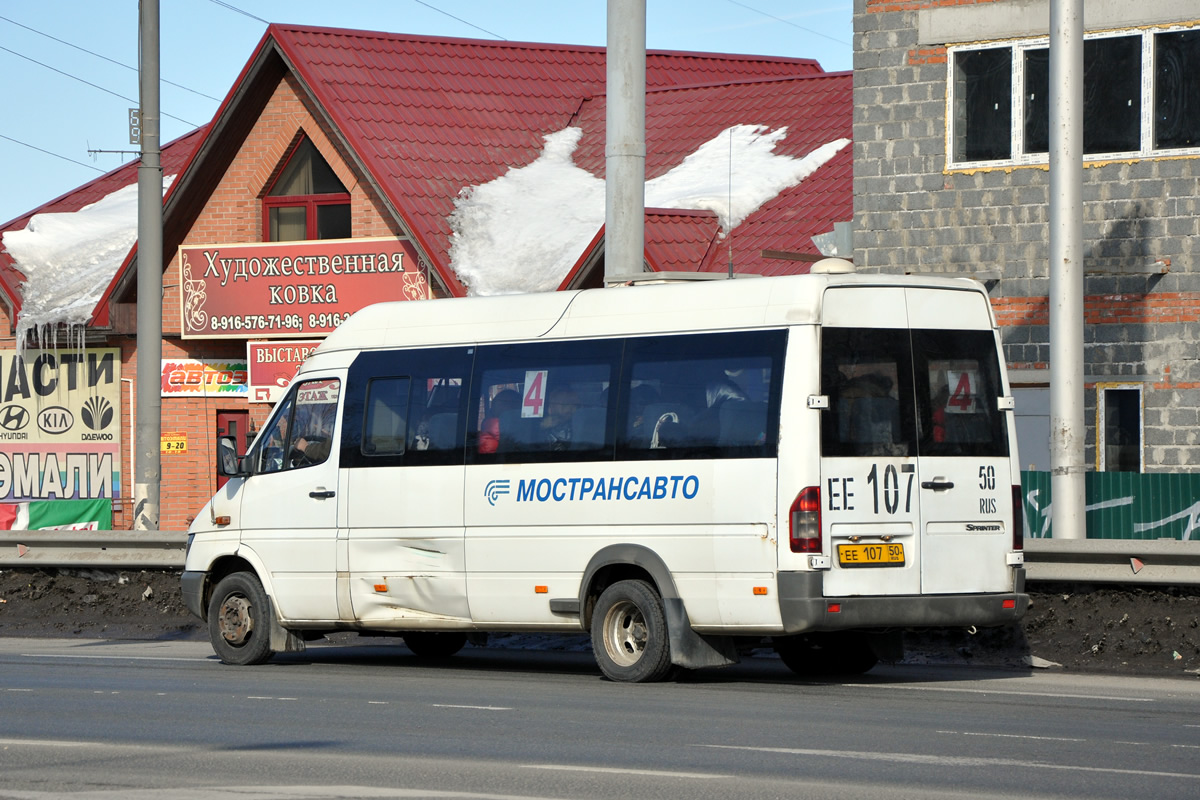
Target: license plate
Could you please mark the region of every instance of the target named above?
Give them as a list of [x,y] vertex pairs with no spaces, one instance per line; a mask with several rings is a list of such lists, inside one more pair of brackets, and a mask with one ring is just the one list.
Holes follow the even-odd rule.
[[903,566],[905,562],[904,547],[902,543],[871,543],[869,544],[841,544],[837,545],[839,566],[848,568],[861,567],[884,567]]

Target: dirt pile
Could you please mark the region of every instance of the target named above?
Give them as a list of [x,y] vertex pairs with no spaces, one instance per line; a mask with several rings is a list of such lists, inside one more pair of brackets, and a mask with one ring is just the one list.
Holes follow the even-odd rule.
[[[1035,666],[1080,671],[1160,675],[1200,675],[1200,591],[1167,587],[1154,589],[1095,586],[1038,584],[1031,587],[1032,608],[1020,625],[970,632],[959,629],[938,629],[906,635],[907,663],[951,663],[1009,667]],[[133,571],[0,569],[0,636],[63,637],[118,639],[206,639],[205,625],[187,611],[182,602],[178,571]]]

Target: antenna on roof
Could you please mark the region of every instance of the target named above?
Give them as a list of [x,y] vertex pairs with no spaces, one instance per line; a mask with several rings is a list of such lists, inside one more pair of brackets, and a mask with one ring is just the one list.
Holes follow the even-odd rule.
[[[732,220],[732,168],[733,146],[733,129],[731,125],[729,129],[729,149],[728,168],[727,209],[728,219]],[[732,280],[734,272],[732,249],[732,226],[728,233],[728,278]]]

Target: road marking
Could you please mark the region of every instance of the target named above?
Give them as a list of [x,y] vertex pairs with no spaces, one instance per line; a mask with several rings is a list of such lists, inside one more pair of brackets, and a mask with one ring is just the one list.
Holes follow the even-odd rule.
[[1081,738],[1051,737],[1046,736],[1026,735],[963,731],[939,730],[935,733],[953,735],[1021,739],[1048,741],[1073,742],[1085,742],[1088,740]]
[[513,707],[500,707],[492,706],[470,705],[446,704],[431,704],[432,707],[439,708],[467,709],[476,710],[503,711],[514,710]]
[[732,776],[722,774],[681,772],[622,768],[611,768],[568,765],[559,765],[547,764],[543,765],[527,764],[522,768],[549,770],[633,775],[682,778],[701,779],[724,779]]
[[703,744],[695,746],[712,748],[809,756],[853,759],[858,760],[954,767],[997,767],[1031,769],[1043,769],[1129,775],[1145,777],[1168,777],[1200,780],[1200,774],[1088,766],[998,758],[930,755],[925,754],[828,750],[810,749]]
[[141,656],[124,656],[89,654],[28,653],[20,653],[20,657],[39,658],[82,659],[89,659],[149,661],[171,661],[196,663],[200,662],[219,663],[210,658],[163,657]]
[[951,687],[937,687],[900,684],[881,685],[846,683],[842,687],[858,689],[872,688],[885,689],[890,692],[900,689],[906,689],[916,691],[1006,695],[1040,698],[1050,697],[1055,698],[1134,702],[1141,702],[1148,703],[1155,702],[1154,698],[1119,696],[1093,695],[1080,694],[984,689],[975,689]]
[[262,696],[247,696],[246,699],[255,700],[269,700],[292,701],[299,699],[294,697],[284,697]]

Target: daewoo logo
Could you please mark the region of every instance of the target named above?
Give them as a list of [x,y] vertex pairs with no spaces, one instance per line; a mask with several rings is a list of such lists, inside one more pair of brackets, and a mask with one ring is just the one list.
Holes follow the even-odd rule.
[[0,411],[0,426],[9,431],[19,431],[25,428],[28,424],[30,416],[27,409],[18,405],[13,404],[3,407]]
[[84,403],[81,412],[81,418],[86,426],[94,431],[101,430],[109,426],[113,418],[113,409],[111,403],[101,396],[93,396]]
[[502,495],[510,494],[510,480],[506,479],[497,479],[489,482],[485,487],[484,494],[490,505],[494,506],[496,501]]
[[55,406],[46,408],[39,412],[37,418],[37,424],[45,433],[56,434],[63,433],[71,428],[74,421],[72,413],[64,407]]

